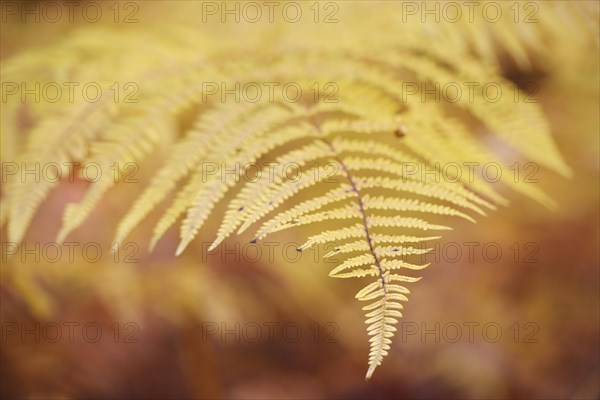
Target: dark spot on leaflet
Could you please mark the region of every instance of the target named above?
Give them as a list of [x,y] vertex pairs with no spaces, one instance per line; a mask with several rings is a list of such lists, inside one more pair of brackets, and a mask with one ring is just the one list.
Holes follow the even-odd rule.
[[394,131],[394,135],[398,138],[402,138],[406,136],[407,132],[407,128],[402,125],[401,125]]
[[255,244],[256,244],[258,239],[256,238],[252,240],[251,239],[250,243]]
[[241,206],[238,210],[238,212],[240,212],[244,210],[244,206]]

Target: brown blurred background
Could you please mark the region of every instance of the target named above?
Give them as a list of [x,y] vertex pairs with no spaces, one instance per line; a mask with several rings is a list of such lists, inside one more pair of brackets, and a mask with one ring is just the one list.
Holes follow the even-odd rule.
[[[141,398],[271,399],[296,398],[487,398],[600,399],[599,144],[598,49],[593,47],[574,65],[549,71],[539,66],[525,73],[507,62],[504,75],[516,82],[536,82],[541,90],[536,96],[549,120],[560,150],[575,173],[570,181],[542,170],[536,175],[542,188],[560,205],[555,213],[517,195],[507,194],[512,203],[474,224],[458,222],[430,257],[434,264],[422,273],[423,279],[411,287],[412,293],[390,353],[371,381],[364,382],[368,349],[362,313],[354,295],[363,283],[328,278],[329,264],[304,253],[297,261],[295,252],[282,250],[286,244],[303,240],[303,231],[277,234],[274,258],[256,256],[244,238],[229,240],[224,246],[234,250],[205,256],[202,242],[212,238],[201,235],[179,259],[172,255],[177,243],[177,229],[172,229],[151,255],[146,249],[151,222],[136,231],[131,240],[140,247],[130,249],[134,263],[124,263],[128,250],[114,262],[109,250],[114,224],[139,188],[118,187],[71,238],[73,242],[102,244],[103,258],[97,263],[86,262],[78,251],[73,262],[46,263],[3,259],[0,289],[2,329],[0,383],[1,398]],[[55,238],[65,203],[81,198],[86,182],[65,182],[49,197],[35,217],[25,243],[49,243]],[[25,26],[14,21],[2,24],[1,60],[27,49],[50,45],[75,28],[67,24]],[[217,227],[218,219],[212,218],[206,231]],[[472,258],[468,254],[470,242],[477,243]],[[20,274],[6,274],[9,268],[20,269]]]

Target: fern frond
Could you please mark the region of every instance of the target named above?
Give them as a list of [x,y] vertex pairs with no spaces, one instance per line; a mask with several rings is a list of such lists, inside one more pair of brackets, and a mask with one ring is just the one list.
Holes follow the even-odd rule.
[[[259,181],[255,183],[251,181],[245,185],[236,197],[230,203],[218,232],[217,237],[209,249],[213,249],[227,237],[232,234],[234,230],[239,228],[239,232],[245,230],[247,226],[243,222],[249,218],[252,212],[256,212],[258,205],[252,202],[268,196],[267,193],[274,190],[276,183],[282,183],[285,178],[283,174],[288,172],[289,167],[292,166],[294,173],[299,168],[308,163],[323,158],[329,154],[329,149],[320,142],[316,142],[305,146],[299,149],[293,150],[279,157],[273,162],[274,168],[270,171],[261,173]],[[318,131],[311,127],[315,135],[319,135]],[[317,207],[326,203],[321,201],[317,203]]]
[[271,232],[275,232],[293,227],[301,226],[302,225],[331,220],[339,220],[346,219],[361,218],[360,211],[356,205],[350,205],[341,208],[315,213],[304,215],[293,220],[287,224],[281,225],[277,228],[272,230]]
[[472,222],[476,221],[467,214],[461,212],[453,208],[446,206],[435,204],[425,203],[412,199],[402,199],[390,197],[385,197],[381,196],[377,197],[369,197],[367,194],[363,199],[363,203],[365,210],[374,209],[383,210],[406,211],[410,211],[453,216],[459,216]]
[[215,137],[237,121],[241,121],[245,115],[254,111],[257,106],[257,103],[248,103],[235,108],[228,107],[224,104],[218,105],[213,109],[199,116],[193,128],[187,133],[185,138],[176,144],[164,166],[158,172],[136,201],[129,212],[119,224],[114,242],[120,243],[126,238],[129,232],[143,220],[145,216],[175,188],[178,181],[184,178],[202,158],[206,156]]
[[[467,192],[461,193],[456,193],[456,191],[451,191],[444,187],[426,182],[406,181],[402,179],[398,179],[385,177],[359,177],[357,180],[357,186],[363,189],[376,188],[380,188],[420,195],[450,202],[455,205],[473,210],[481,215],[485,215],[485,212],[478,206],[472,203],[477,203],[491,209],[495,208],[492,204],[478,197],[472,193]],[[461,187],[456,186],[457,191]]]
[[[24,150],[16,161],[24,171],[34,171],[34,173],[25,175],[22,179],[14,179],[7,184],[8,228],[8,236],[11,241],[20,242],[36,210],[52,188],[58,184],[62,176],[71,176],[73,172],[73,160],[81,160],[87,151],[87,147],[90,141],[97,139],[108,120],[116,112],[116,107],[104,98],[95,103],[87,103],[82,101],[63,111],[44,120],[31,132]],[[47,168],[49,176],[40,177],[39,171]],[[53,136],[48,137],[48,132],[58,132]],[[82,120],[86,120],[86,124],[82,125]]]
[[355,224],[355,225],[334,230],[326,231],[316,235],[310,236],[305,243],[298,247],[298,251],[303,251],[317,244],[322,244],[341,241],[352,238],[356,238],[364,236],[364,229],[363,225],[359,224]]
[[[195,194],[200,190],[213,194],[215,200],[210,202],[213,207],[217,200],[225,195],[226,191],[223,183],[227,184],[228,189],[236,184],[235,180],[230,179],[222,181],[220,177],[224,169],[223,164],[219,164],[217,171],[211,171],[211,173],[217,172],[209,178],[205,178],[206,170],[198,172],[193,176],[169,209],[163,216],[154,229],[154,234],[152,238],[150,248],[153,248],[156,243],[164,233],[177,219],[182,214],[193,205]],[[294,126],[288,127],[283,130],[271,132],[266,136],[257,141],[251,141],[257,150],[254,154],[248,151],[237,155],[245,162],[238,164],[247,167],[261,155],[280,145],[282,145],[290,141],[301,139],[310,134],[310,126],[305,124],[299,126]],[[187,215],[192,218],[187,221],[191,229],[186,230],[186,240],[191,238],[194,233],[192,225],[193,223],[193,215]],[[204,215],[200,215],[196,224],[201,224],[208,215],[206,212]],[[243,170],[237,172],[238,177]],[[200,211],[200,207],[195,207]],[[182,249],[186,245],[181,245]],[[241,158],[245,155],[246,159]]]
[[279,229],[279,227],[288,224],[292,221],[306,214],[324,207],[330,204],[342,201],[353,196],[351,186],[346,184],[344,184],[339,187],[331,190],[325,194],[305,201],[295,206],[291,209],[283,212],[266,221],[256,233],[254,241],[261,240],[267,235]]

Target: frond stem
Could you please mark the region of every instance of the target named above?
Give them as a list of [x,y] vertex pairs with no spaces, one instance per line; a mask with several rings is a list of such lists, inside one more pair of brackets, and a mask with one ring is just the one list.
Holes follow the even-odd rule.
[[[375,265],[377,266],[383,290],[386,295],[387,293],[387,289],[385,279],[383,273],[383,269],[373,246],[372,239],[369,230],[363,199],[354,180],[347,167],[341,158],[337,155],[333,158],[339,163],[349,182],[352,190],[356,195],[365,231],[367,241],[369,245],[369,249],[375,261]],[[326,139],[322,138],[322,140],[327,144],[334,154],[337,154],[336,150],[333,144]]]

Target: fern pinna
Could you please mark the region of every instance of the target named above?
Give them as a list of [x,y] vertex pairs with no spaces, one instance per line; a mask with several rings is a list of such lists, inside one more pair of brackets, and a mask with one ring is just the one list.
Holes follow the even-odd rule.
[[[102,168],[101,179],[90,184],[82,200],[65,208],[59,242],[80,226],[115,182],[110,168],[144,160],[158,147],[171,145],[168,157],[117,225],[115,241],[121,243],[160,202],[177,192],[151,234],[150,249],[182,217],[178,255],[190,245],[217,204],[224,200],[227,208],[211,248],[235,234],[256,226],[253,242],[288,228],[327,222],[336,226],[311,236],[297,250],[320,245],[331,246],[325,257],[339,260],[329,276],[360,279],[365,285],[355,296],[364,306],[370,349],[367,379],[387,354],[411,283],[418,281],[417,271],[427,266],[412,257],[428,251],[422,244],[439,238],[442,231],[449,229],[439,218],[457,217],[469,220],[507,202],[494,185],[469,167],[493,162],[500,170],[499,182],[550,207],[554,202],[536,186],[512,179],[510,160],[492,150],[476,131],[490,132],[519,160],[523,158],[567,176],[570,172],[554,145],[538,104],[515,100],[515,94],[526,96],[500,75],[497,58],[502,53],[524,69],[530,64],[528,54],[542,50],[545,38],[562,36],[563,13],[569,13],[570,21],[587,19],[579,9],[558,10],[550,2],[541,4],[545,15],[536,26],[475,23],[428,26],[421,24],[398,24],[392,17],[399,6],[386,1],[388,12],[379,11],[373,20],[363,20],[364,11],[359,4],[344,4],[348,25],[339,36],[340,26],[324,26],[303,30],[301,26],[236,27],[237,34],[248,28],[248,42],[211,40],[210,35],[186,19],[190,12],[159,18],[153,31],[129,27],[118,30],[101,26],[83,28],[62,43],[33,54],[22,54],[2,64],[2,82],[91,81],[107,86],[114,82],[135,82],[140,88],[138,102],[115,102],[107,92],[96,102],[21,103],[19,98],[8,96],[4,105],[2,161],[13,161],[27,168],[36,163],[94,162]],[[2,190],[2,223],[7,225],[9,241],[20,242],[37,208],[59,181],[15,177]],[[237,92],[246,84],[284,84],[288,81],[306,89],[316,83],[331,83],[336,96],[315,96],[307,89],[299,100],[262,96],[254,101],[227,100],[206,91],[210,82]],[[492,85],[504,94],[491,101],[482,90],[450,99],[443,87],[472,82]],[[19,125],[18,114],[24,106],[35,121],[28,131]],[[181,132],[178,123],[182,114],[192,112],[195,120],[187,132]],[[256,179],[242,180],[250,169],[265,168],[263,160],[270,160],[275,169],[256,172]]]

